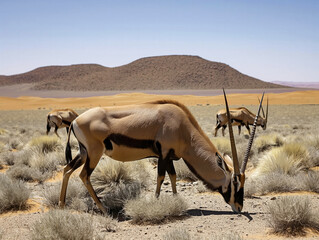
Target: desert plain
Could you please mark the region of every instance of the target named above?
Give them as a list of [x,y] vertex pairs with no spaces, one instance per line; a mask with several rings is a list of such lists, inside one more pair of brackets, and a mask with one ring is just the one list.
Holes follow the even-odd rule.
[[[253,173],[258,169],[260,161],[267,158],[275,148],[279,148],[287,144],[298,144],[303,146],[307,155],[307,161],[314,164],[303,166],[295,172],[285,173],[289,179],[286,184],[294,185],[293,177],[311,174],[318,175],[319,155],[319,145],[307,142],[310,138],[318,141],[319,133],[318,129],[319,109],[319,91],[315,90],[279,92],[266,91],[266,96],[269,100],[269,117],[266,130],[257,127],[256,136],[247,176],[248,192],[244,202],[243,213],[239,214],[233,213],[220,194],[204,190],[199,180],[187,180],[180,178],[177,184],[178,194],[187,205],[187,209],[182,216],[167,219],[160,223],[148,223],[138,224],[133,222],[130,218],[120,219],[114,218],[112,232],[95,223],[100,220],[94,216],[100,214],[93,211],[91,219],[95,227],[92,239],[180,239],[172,237],[176,231],[182,231],[184,239],[315,239],[319,239],[318,231],[306,228],[302,233],[295,236],[288,236],[284,234],[275,234],[270,222],[269,204],[287,196],[306,197],[313,213],[319,214],[319,190],[311,190],[300,187],[290,186],[289,190],[265,190],[255,183],[249,181],[254,176],[257,183],[260,179]],[[220,131],[217,137],[213,137],[213,130],[216,122],[215,115],[218,110],[224,107],[224,100],[222,95],[210,96],[154,94],[148,94],[135,92],[104,96],[57,98],[52,97],[48,98],[34,96],[18,97],[0,97],[1,161],[1,174],[6,175],[13,166],[4,161],[4,156],[23,151],[33,138],[45,135],[46,115],[53,108],[72,108],[80,113],[89,108],[100,106],[113,106],[139,103],[161,99],[172,99],[180,101],[190,109],[204,131],[215,145],[226,153],[228,149],[224,139],[228,139],[228,134],[223,138]],[[0,239],[42,239],[34,236],[34,227],[52,207],[44,202],[44,192],[52,186],[61,184],[63,164],[60,164],[48,180],[40,181],[33,180],[25,181],[25,185],[32,192],[24,208],[19,210],[8,210],[0,213]],[[227,96],[230,106],[245,106],[255,113],[257,109],[258,99],[261,93],[232,93]],[[156,182],[156,167],[151,167],[149,171],[149,184],[141,193],[141,197],[155,193]],[[242,133],[239,137],[234,126],[239,155],[243,155],[249,137],[247,131],[242,128]],[[268,139],[274,136],[281,141],[280,145],[272,144],[264,149],[257,149],[262,139]],[[169,179],[166,177],[162,190],[161,195],[172,195]],[[66,130],[59,130],[61,134],[60,145],[65,146]],[[19,142],[18,146],[6,146],[12,138]],[[79,172],[75,172],[72,177],[77,178]],[[279,180],[275,183],[280,186],[283,182]],[[79,211],[75,214],[84,214]]]

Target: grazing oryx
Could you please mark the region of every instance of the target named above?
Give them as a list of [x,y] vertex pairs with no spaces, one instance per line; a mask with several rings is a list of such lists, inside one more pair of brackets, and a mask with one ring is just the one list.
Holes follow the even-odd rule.
[[[59,204],[62,208],[65,204],[67,187],[70,176],[77,168],[84,164],[80,177],[97,206],[105,213],[107,212],[97,196],[90,182],[90,177],[98,163],[103,153],[116,160],[124,162],[137,160],[149,157],[158,157],[158,169],[156,196],[159,196],[166,171],[170,177],[173,193],[176,194],[176,173],[174,168],[173,161],[182,158],[193,173],[211,189],[218,190],[235,212],[240,212],[243,207],[245,172],[248,156],[240,171],[231,127],[231,136],[233,155],[233,164],[229,156],[222,156],[205,134],[189,110],[179,102],[167,100],[162,100],[143,104],[112,107],[99,107],[88,110],[75,119],[71,124],[66,147],[66,158],[68,163],[64,168],[62,185]],[[69,140],[72,131],[79,143],[79,152],[72,161]],[[250,147],[253,138],[251,138]]]
[[57,130],[60,128],[66,127],[66,131],[68,132],[70,124],[78,115],[76,112],[71,109],[57,109],[50,111],[47,115],[47,130],[46,132],[47,136],[49,132],[51,128],[51,127],[55,127],[55,131],[54,129],[55,134],[59,137]]
[[[255,115],[246,108],[245,107],[241,107],[239,108],[234,108],[230,109],[230,114],[231,118],[232,126],[238,126],[238,133],[240,136],[241,130],[241,126],[245,126],[247,129],[250,136],[250,129],[249,125],[253,125],[256,115]],[[224,131],[227,126],[227,121],[228,121],[226,109],[222,109],[217,112],[216,117],[216,125],[214,135],[216,138],[218,129],[222,127],[222,134],[224,137]],[[266,130],[268,117],[268,98],[267,100],[266,117],[263,109],[262,107],[263,117],[258,117],[257,124],[257,126],[261,126],[264,130]]]

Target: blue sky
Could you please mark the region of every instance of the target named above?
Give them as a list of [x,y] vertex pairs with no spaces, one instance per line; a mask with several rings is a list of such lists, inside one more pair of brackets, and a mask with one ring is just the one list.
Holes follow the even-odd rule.
[[0,75],[8,75],[26,72],[41,66],[54,65],[66,65],[84,63],[95,63],[110,67],[124,65],[142,57],[177,54],[197,55],[209,60],[225,63],[248,75],[267,81],[282,81],[319,82],[319,0],[234,0],[214,1],[202,0],[122,1],[94,0],[90,1],[74,0],[28,0],[2,0],[0,4]]

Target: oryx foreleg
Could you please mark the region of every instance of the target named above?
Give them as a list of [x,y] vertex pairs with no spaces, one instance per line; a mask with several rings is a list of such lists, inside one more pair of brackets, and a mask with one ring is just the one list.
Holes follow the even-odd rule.
[[227,126],[228,125],[223,125],[222,128],[222,135],[225,136],[225,130]]
[[157,185],[156,190],[156,194],[155,192],[156,197],[159,197],[162,183],[163,183],[165,176],[165,172],[167,171],[169,175],[171,181],[173,193],[176,193],[176,172],[171,159],[172,151],[171,149],[167,154],[165,158],[161,157],[163,156],[161,153],[159,154],[158,165]]
[[246,125],[245,125],[248,131],[249,135],[252,134],[250,132],[250,128],[248,124]]
[[54,133],[60,138],[59,134],[57,133],[58,127],[56,124],[55,127]]
[[167,172],[170,178],[172,190],[174,195],[175,194],[177,193],[176,186],[176,172],[173,164],[173,160],[169,159],[171,160],[168,160],[167,167]]
[[239,125],[238,128],[238,135],[240,135],[241,131],[241,125]]

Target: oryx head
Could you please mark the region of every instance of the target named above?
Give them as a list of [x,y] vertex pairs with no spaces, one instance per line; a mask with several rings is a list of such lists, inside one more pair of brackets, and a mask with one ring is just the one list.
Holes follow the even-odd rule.
[[[229,169],[231,173],[231,178],[229,183],[227,187],[220,189],[220,193],[223,195],[224,199],[232,208],[233,212],[241,212],[243,206],[244,194],[245,172],[249,154],[253,141],[257,124],[257,122],[260,112],[264,95],[263,93],[260,103],[258,111],[253,126],[248,145],[243,162],[241,168],[239,168],[239,164],[238,160],[236,147],[235,143],[230,119],[228,119],[228,125],[232,154],[232,159],[225,154],[223,158]],[[224,89],[223,89],[225,101],[226,109],[228,116],[230,116],[228,104],[226,95]],[[267,105],[267,116],[268,114],[268,103]]]

